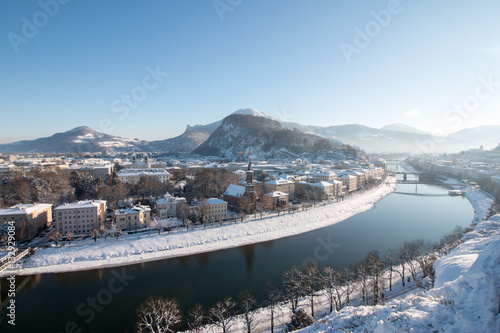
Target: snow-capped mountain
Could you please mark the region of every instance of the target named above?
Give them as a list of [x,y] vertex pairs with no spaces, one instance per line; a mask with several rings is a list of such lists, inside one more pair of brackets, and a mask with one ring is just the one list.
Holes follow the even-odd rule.
[[31,153],[73,153],[96,152],[102,152],[111,150],[126,149],[131,149],[137,146],[143,145],[144,141],[127,139],[98,132],[86,126],[81,126],[65,132],[55,134],[49,137],[41,138],[34,140],[19,141],[14,143],[0,145],[0,151],[6,153],[20,152]]

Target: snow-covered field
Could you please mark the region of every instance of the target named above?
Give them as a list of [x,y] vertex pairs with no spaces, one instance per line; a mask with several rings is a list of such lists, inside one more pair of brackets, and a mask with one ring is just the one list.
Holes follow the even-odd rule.
[[0,273],[0,277],[12,274],[23,275],[56,272],[73,271],[123,265],[212,251],[272,240],[302,233],[337,223],[346,219],[358,213],[371,209],[375,203],[394,191],[394,184],[389,186],[384,185],[366,192],[354,195],[345,201],[337,202],[330,202],[309,210],[252,220],[241,223],[183,231],[170,234],[165,233],[158,235],[153,230],[151,235],[145,234],[122,236],[117,240],[111,237],[106,241],[99,239],[95,245],[93,240],[86,240],[83,244],[79,242],[74,242],[69,246],[40,249],[23,264],[21,269],[16,271],[9,270]]
[[435,264],[436,278],[434,288],[426,291],[421,289],[404,297],[391,300],[384,305],[371,306],[349,307],[320,319],[316,323],[300,332],[439,332],[500,332],[500,215],[496,215],[484,222],[492,203],[491,197],[486,193],[468,188],[465,194],[474,206],[476,226],[464,236],[464,243],[451,251],[449,255],[438,260]]

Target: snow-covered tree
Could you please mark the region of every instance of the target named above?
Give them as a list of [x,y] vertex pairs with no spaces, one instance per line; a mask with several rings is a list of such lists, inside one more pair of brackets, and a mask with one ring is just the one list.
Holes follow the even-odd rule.
[[189,311],[188,318],[188,324],[190,331],[194,332],[196,333],[200,331],[202,327],[205,323],[207,318],[206,319],[205,311],[202,305],[201,304],[197,304]]
[[254,310],[257,304],[257,301],[254,295],[252,295],[248,290],[240,294],[240,302],[241,310],[243,314],[245,322],[247,333],[251,333],[252,329],[257,325],[256,314],[253,310]]
[[228,333],[230,329],[234,323],[234,317],[236,309],[236,303],[231,297],[227,297],[222,301],[218,302],[209,310],[210,314],[209,319],[212,324],[220,328],[223,333]]
[[138,320],[136,324],[137,332],[148,332],[155,333],[174,332],[174,328],[181,320],[181,316],[179,306],[176,300],[160,297],[150,297],[142,303],[136,311],[138,316]]
[[275,332],[274,331],[274,321],[278,307],[283,298],[283,296],[281,290],[272,283],[268,281],[266,291],[266,296],[267,306],[270,312],[270,329],[271,333]]

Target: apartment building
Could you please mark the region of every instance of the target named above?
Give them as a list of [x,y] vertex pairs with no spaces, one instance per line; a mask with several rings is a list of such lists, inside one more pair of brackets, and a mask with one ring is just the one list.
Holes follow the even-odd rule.
[[144,227],[148,227],[151,217],[151,210],[149,206],[141,205],[136,205],[132,207],[125,209],[120,209],[115,211],[115,223],[121,230],[130,229]]
[[66,204],[59,206],[54,209],[55,225],[57,230],[63,234],[69,231],[73,232],[75,234],[89,234],[94,229],[100,229],[100,225],[105,222],[107,203],[103,200],[88,200],[86,201],[79,201],[74,203]]

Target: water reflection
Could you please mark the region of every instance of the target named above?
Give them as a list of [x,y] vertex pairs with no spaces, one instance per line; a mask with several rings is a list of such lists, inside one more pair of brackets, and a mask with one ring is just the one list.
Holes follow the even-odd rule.
[[103,269],[96,269],[94,270],[80,271],[76,272],[56,273],[55,278],[57,285],[61,285],[76,284],[91,281],[102,280],[103,276]]
[[255,246],[252,244],[244,246],[238,248],[238,250],[243,253],[246,261],[246,270],[249,283],[252,280],[253,270],[255,255]]

